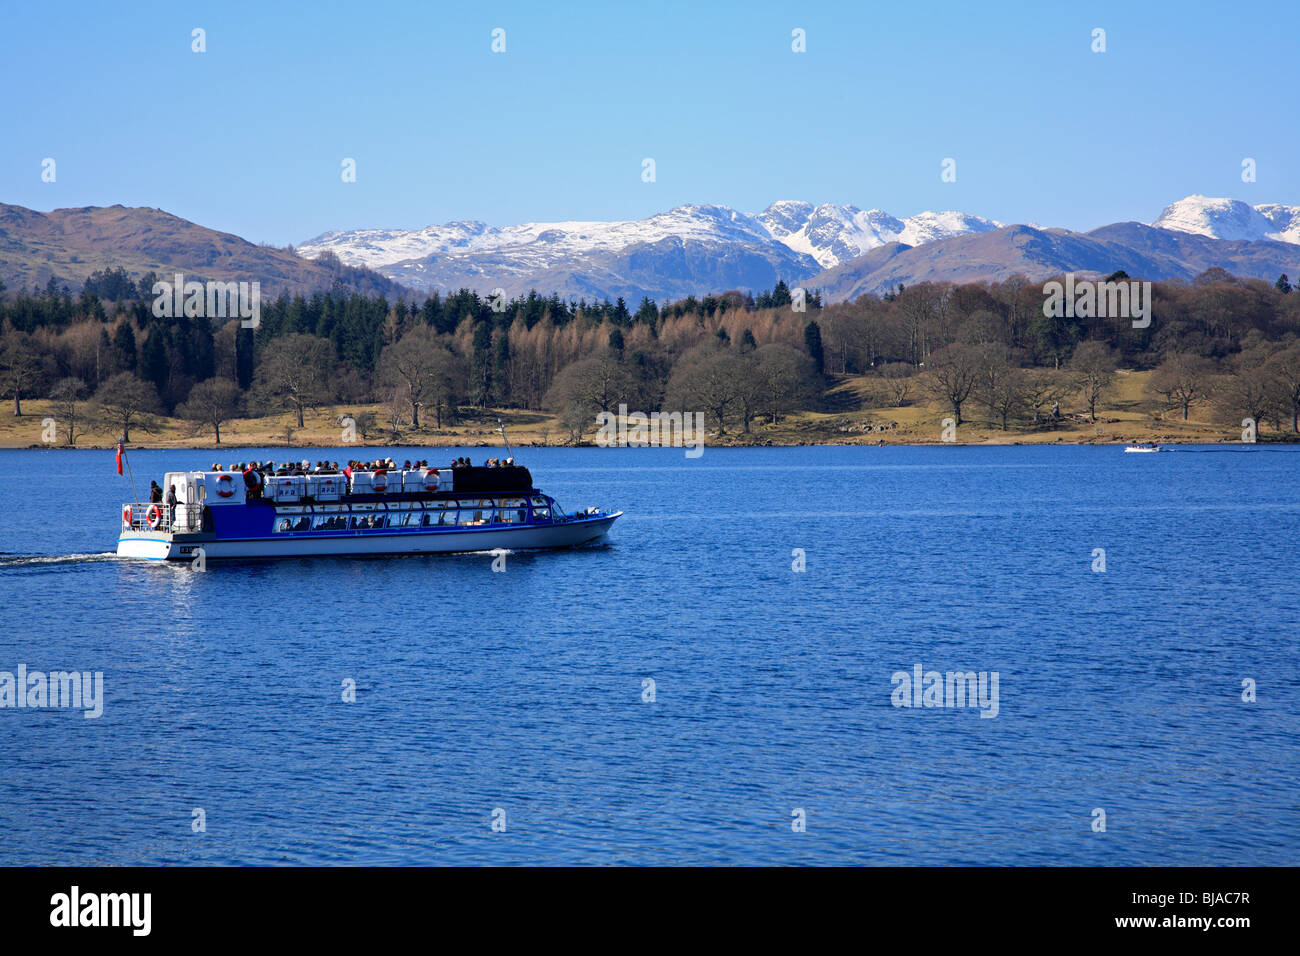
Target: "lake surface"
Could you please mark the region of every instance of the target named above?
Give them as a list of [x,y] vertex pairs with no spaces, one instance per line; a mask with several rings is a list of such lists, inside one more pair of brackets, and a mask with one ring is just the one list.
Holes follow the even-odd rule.
[[[1300,448],[1182,447],[1162,455],[1126,455],[1117,447],[830,447],[707,451],[695,461],[671,449],[520,449],[516,456],[567,509],[606,504],[627,511],[602,548],[508,556],[506,573],[492,573],[490,555],[209,563],[206,571],[116,559],[120,504],[132,497],[109,452],[0,451],[0,669],[102,671],[103,716],[64,709],[0,709],[0,864],[587,864],[1300,864]],[[895,673],[922,670],[998,673],[997,716],[983,718],[979,707],[897,707]],[[135,452],[128,457],[140,489],[165,471],[210,465],[213,451]],[[492,454],[488,449],[385,450],[395,458]],[[220,459],[285,457],[266,449],[221,451]]]

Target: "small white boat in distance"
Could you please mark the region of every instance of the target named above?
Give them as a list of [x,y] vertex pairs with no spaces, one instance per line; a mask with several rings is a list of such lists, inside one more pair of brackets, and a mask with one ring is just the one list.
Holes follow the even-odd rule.
[[1130,444],[1123,450],[1127,453],[1155,453],[1161,450],[1159,444],[1155,443],[1141,443],[1137,444]]

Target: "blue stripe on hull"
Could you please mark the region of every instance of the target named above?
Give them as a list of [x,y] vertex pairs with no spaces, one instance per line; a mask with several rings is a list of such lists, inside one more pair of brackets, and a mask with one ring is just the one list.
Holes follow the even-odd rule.
[[195,552],[180,553],[180,548],[204,548],[205,558],[281,557],[449,553],[495,550],[563,548],[589,543],[602,537],[621,513],[560,523],[478,528],[417,529],[387,531],[351,531],[341,534],[325,532],[291,532],[178,544],[173,543],[169,535],[158,536],[138,534],[124,535],[119,539],[118,555],[156,560],[190,560]]

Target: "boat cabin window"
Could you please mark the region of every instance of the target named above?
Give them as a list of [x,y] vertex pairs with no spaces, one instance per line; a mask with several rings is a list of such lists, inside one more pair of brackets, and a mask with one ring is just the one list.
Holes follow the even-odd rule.
[[324,514],[315,516],[313,524],[313,530],[322,531],[337,531],[346,530],[348,522],[346,516],[341,514]]
[[421,520],[421,513],[417,511],[405,511],[403,512],[390,512],[388,519],[388,528],[419,527]]
[[364,531],[371,530],[384,527],[384,515],[381,513],[370,512],[366,513],[353,514],[350,521],[350,526],[352,530],[359,530]]
[[[494,509],[490,506],[491,502],[477,502],[478,507],[468,508],[462,507],[459,513],[459,524],[465,526],[477,526],[494,523]],[[465,502],[461,504],[470,504]]]
[[278,515],[274,526],[275,532],[293,532],[310,530],[312,518],[307,514]]
[[424,522],[425,526],[433,526],[437,527],[448,526],[456,525],[456,511],[452,510],[431,511],[424,513]]

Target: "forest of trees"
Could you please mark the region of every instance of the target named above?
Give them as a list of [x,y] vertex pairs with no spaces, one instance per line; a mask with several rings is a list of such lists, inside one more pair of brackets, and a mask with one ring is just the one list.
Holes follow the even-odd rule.
[[1049,427],[1067,403],[1094,421],[1103,410],[1118,368],[1151,370],[1151,399],[1185,419],[1199,406],[1212,407],[1225,421],[1249,417],[1280,435],[1300,428],[1300,301],[1284,275],[1274,283],[1236,278],[1216,268],[1189,282],[1154,283],[1151,327],[1135,330],[1129,320],[1045,317],[1043,283],[1018,277],[995,283],[924,283],[828,307],[814,294],[799,312],[785,283],[758,295],[738,291],[669,303],[575,302],[535,294],[497,303],[470,291],[393,302],[345,290],[263,301],[258,329],[242,329],[238,320],[158,319],[152,313],[152,274],[133,280],[119,269],[94,274],[76,295],[66,288],[0,291],[0,393],[20,416],[24,399],[48,399],[69,444],[92,421],[122,434],[151,429],[158,415],[180,416],[220,438],[222,425],[239,416],[291,412],[301,428],[308,411],[322,406],[380,404],[381,422],[366,422],[378,435],[443,428],[472,407],[544,410],[558,414],[572,441],[594,430],[596,413],[614,409],[703,411],[715,431],[731,435],[821,405],[826,389],[845,376],[866,376],[877,408],[933,399],[965,422],[974,408],[999,427]]

